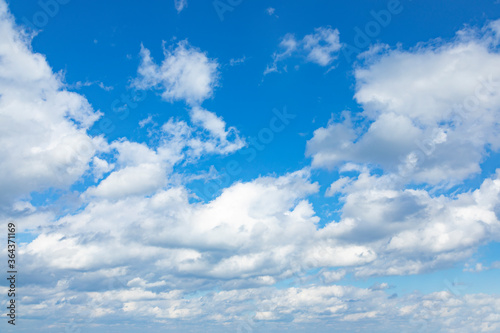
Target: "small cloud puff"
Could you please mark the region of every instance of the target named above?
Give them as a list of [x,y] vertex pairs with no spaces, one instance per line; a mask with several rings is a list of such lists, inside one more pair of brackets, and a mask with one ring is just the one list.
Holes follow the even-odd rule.
[[196,105],[211,97],[214,89],[218,84],[218,64],[216,60],[209,59],[205,53],[194,47],[193,47],[185,40],[178,43],[175,47],[168,49],[164,48],[164,59],[160,66],[153,61],[150,51],[141,45],[141,49],[140,53],[142,60],[138,70],[138,77],[134,80],[132,84],[135,88],[145,90],[153,88],[162,91],[162,98],[170,102],[182,100],[191,105]]
[[286,34],[282,39],[279,45],[281,52],[275,52],[273,55],[273,60],[272,64],[268,65],[263,75],[279,71],[278,63],[294,55],[300,55],[305,56],[306,61],[314,63],[323,67],[330,66],[333,62],[338,57],[338,53],[341,48],[341,44],[339,38],[339,30],[328,27],[319,27],[321,28],[316,28],[313,34],[306,35],[303,39],[297,40],[293,34]]

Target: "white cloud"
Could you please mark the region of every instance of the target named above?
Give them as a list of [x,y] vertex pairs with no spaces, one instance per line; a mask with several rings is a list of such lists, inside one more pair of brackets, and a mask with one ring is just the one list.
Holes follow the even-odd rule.
[[246,145],[245,140],[240,137],[238,131],[233,127],[229,127],[226,131],[226,125],[224,121],[213,113],[198,107],[194,107],[190,112],[193,123],[198,126],[191,126],[183,121],[175,120],[172,118],[166,123],[162,127],[165,138],[161,147],[163,151],[170,151],[189,160],[195,159],[199,157],[203,154],[230,154],[240,149]]
[[230,61],[229,65],[231,66],[235,66],[243,63],[247,60],[245,56],[244,56],[240,58],[231,58]]
[[288,34],[284,36],[279,45],[281,51],[273,53],[273,63],[266,68],[264,75],[272,72],[276,72],[280,71],[278,67],[279,63],[288,58],[296,54],[305,57],[306,61],[315,63],[323,67],[331,65],[338,56],[338,53],[341,47],[339,39],[339,31],[336,29],[334,30],[329,27],[319,27],[321,28],[316,28],[314,33],[307,35],[301,40],[297,40],[293,34]]
[[94,85],[96,85],[102,89],[106,91],[110,91],[114,89],[114,87],[112,86],[106,86],[103,82],[97,81],[87,81],[83,82],[81,81],[75,82],[77,83],[67,85],[68,88],[75,89],[80,89],[83,87],[88,87]]
[[174,166],[183,161],[187,163],[194,163],[203,154],[230,154],[245,146],[245,141],[239,137],[238,131],[230,126],[226,131],[226,125],[224,121],[213,113],[198,107],[191,109],[191,117],[195,126],[190,126],[186,122],[170,119],[164,124],[158,134],[159,144],[157,148],[153,149],[144,144],[130,142],[126,140],[118,141],[109,144],[109,148],[113,149],[117,164],[111,164],[104,160],[94,156],[94,174],[97,179],[101,178],[104,173],[112,172],[96,186],[90,186],[84,194],[84,197],[94,196],[112,199],[118,199],[136,195],[144,195],[153,194],[158,190],[166,187],[174,181],[170,177],[177,177],[172,174]]
[[294,34],[286,34],[281,41],[279,45],[281,52],[275,52],[273,55],[273,61],[272,65],[268,65],[263,75],[265,75],[269,73],[278,71],[277,64],[281,61],[291,56],[295,52],[298,47],[299,42],[295,38]]
[[105,174],[113,170],[114,168],[114,164],[110,163],[96,156],[95,155],[92,161],[93,165],[93,172],[95,181],[96,181],[100,180],[103,176]]
[[349,184],[350,180],[350,178],[346,177],[341,177],[330,185],[325,194],[325,196],[330,197],[341,191],[345,186]]
[[[143,59],[135,85],[141,89],[159,88],[167,101],[183,100],[190,104],[190,123],[170,118],[160,129],[155,147],[122,139],[109,144],[85,133],[99,116],[82,96],[63,90],[60,76],[53,73],[43,56],[33,53],[8,17],[5,3],[0,0],[0,151],[5,158],[0,165],[3,203],[13,204],[11,214],[22,231],[32,230],[37,239],[19,246],[19,253],[23,260],[23,314],[30,317],[49,317],[57,311],[61,326],[73,319],[85,326],[103,321],[128,322],[130,317],[163,327],[185,320],[207,326],[245,320],[245,314],[254,313],[253,321],[265,321],[271,330],[282,331],[281,322],[315,325],[345,331],[353,325],[364,331],[400,332],[404,329],[431,331],[494,331],[500,329],[500,303],[494,295],[469,294],[459,297],[448,292],[387,297],[387,282],[366,289],[331,284],[352,273],[355,277],[426,272],[468,258],[480,244],[500,239],[500,171],[482,183],[479,189],[453,196],[434,196],[424,188],[410,189],[397,173],[372,174],[370,162],[388,167],[418,139],[428,138],[435,146],[436,161],[429,162],[412,177],[433,183],[444,178],[462,179],[474,169],[486,144],[496,148],[497,96],[492,94],[477,107],[476,112],[453,127],[443,125],[454,112],[441,109],[454,101],[467,101],[467,89],[476,87],[465,80],[485,71],[481,63],[496,67],[497,55],[486,46],[495,34],[477,42],[469,36],[433,49],[423,48],[409,52],[392,51],[357,71],[357,99],[365,109],[363,116],[369,125],[365,134],[357,127],[360,119],[346,115],[342,121],[317,130],[307,147],[314,167],[338,167],[342,176],[325,191],[327,196],[338,194],[343,205],[340,220],[322,224],[308,197],[319,192],[320,185],[312,181],[308,168],[280,176],[263,176],[247,182],[234,182],[210,202],[197,202],[190,190],[177,181],[174,167],[184,161],[190,163],[203,154],[228,154],[245,145],[235,129],[214,113],[198,106],[212,94],[217,82],[217,63],[183,41],[166,53],[162,65],[154,64],[147,49],[142,50]],[[99,182],[82,193],[77,209],[57,213],[17,198],[55,185],[66,188],[87,172]],[[283,42],[283,51],[274,57],[280,61],[301,50],[307,60],[325,66],[334,62],[338,31],[318,30],[300,41],[289,35]],[[317,269],[322,283],[291,287],[274,285]],[[479,153],[463,152],[461,161],[444,151],[460,144]],[[415,90],[417,98],[394,85],[392,81]],[[441,164],[458,167],[438,173],[433,167]],[[453,81],[463,80],[465,88]]]
[[141,47],[142,62],[138,70],[139,76],[134,82],[134,86],[139,89],[161,89],[163,99],[168,101],[185,100],[191,107],[189,114],[194,127],[186,123],[172,118],[161,127],[170,147],[165,144],[161,147],[165,150],[175,150],[175,154],[192,158],[196,158],[205,153],[229,154],[238,150],[245,146],[245,141],[240,137],[236,128],[230,126],[226,131],[226,124],[222,118],[214,113],[200,107],[201,102],[213,95],[213,89],[218,85],[218,63],[214,60],[208,58],[206,54],[190,46],[186,41],[182,41],[172,50],[164,50],[165,59],[160,66],[156,65],[151,58],[149,50]]
[[0,5],[0,152],[2,159],[0,166],[0,206],[10,203],[16,198],[27,195],[33,191],[40,191],[51,187],[66,188],[80,178],[89,168],[89,164],[94,154],[103,143],[102,138],[90,137],[86,132],[99,117],[99,113],[94,111],[85,98],[75,93],[64,90],[61,75],[53,73],[43,55],[32,52],[30,45],[31,40],[18,28],[13,25],[14,20],[8,12],[6,4],[2,1]]
[[[140,278],[130,280],[125,279],[119,288],[85,293],[71,290],[69,281],[60,282],[55,288],[37,288],[37,292],[31,287],[26,288],[26,293],[40,295],[24,305],[26,315],[49,315],[55,308],[62,319],[74,318],[87,323],[100,323],[100,318],[125,322],[132,315],[138,320],[149,320],[151,329],[164,327],[166,318],[171,325],[179,325],[183,322],[175,319],[186,319],[206,330],[220,329],[221,325],[227,325],[230,330],[259,329],[264,324],[267,330],[278,331],[286,328],[299,330],[307,323],[309,328],[319,332],[328,329],[347,331],[351,329],[354,321],[357,328],[364,331],[393,333],[405,331],[460,332],[495,332],[500,326],[500,303],[494,295],[471,294],[458,297],[446,291],[437,292],[426,295],[415,293],[390,299],[384,291],[334,285],[298,287],[274,289],[268,287],[237,290],[222,290],[194,297],[177,289],[166,290],[154,289],[156,284]],[[119,279],[123,271],[99,270],[94,278],[106,279],[109,275]]]
[[338,54],[337,54],[341,47],[339,40],[339,33],[337,29],[333,30],[330,28],[316,28],[314,34],[306,35],[303,40],[303,48],[307,53],[307,60],[322,66],[328,66],[337,58]]
[[214,136],[220,139],[225,140],[228,134],[225,129],[226,125],[224,121],[219,117],[213,113],[209,111],[203,109],[199,107],[196,107],[191,110],[191,119],[193,123],[198,125],[207,130]]
[[325,282],[328,284],[342,280],[345,276],[346,275],[346,271],[344,270],[337,270],[335,271],[327,271],[322,273],[322,276]]
[[188,5],[187,0],[174,0],[174,4],[177,11],[179,14],[185,7],[186,9],[187,5]]
[[[134,258],[141,258],[141,270],[148,269],[156,278],[147,283],[161,283],[157,276],[167,273],[174,286],[183,275],[210,285],[210,279],[215,279],[230,289],[268,285],[293,276],[304,270],[326,267],[344,267],[342,271],[325,273],[320,278],[327,283],[339,280],[349,271],[357,276],[414,274],[449,265],[469,257],[476,246],[500,238],[500,224],[494,212],[500,203],[500,181],[496,178],[488,179],[477,191],[462,194],[456,198],[432,197],[424,190],[399,190],[390,176],[374,176],[362,173],[340,189],[344,203],[341,220],[318,229],[314,210],[305,197],[318,191],[318,185],[310,182],[308,171],[302,171],[279,177],[262,177],[248,183],[236,183],[222,191],[222,195],[207,203],[190,202],[190,192],[181,186],[165,185],[161,177],[152,182],[142,177],[153,177],[155,173],[143,168],[147,165],[164,165],[162,153],[149,150],[138,144],[123,143],[117,162],[119,168],[88,193],[86,207],[77,214],[68,215],[56,221],[22,252],[26,266],[33,270],[48,269],[84,269],[121,267]],[[48,223],[32,226],[44,230]],[[51,260],[55,255],[61,259],[56,263]],[[103,252],[107,255],[95,256],[93,252]],[[131,280],[140,276],[129,276]]]
[[99,184],[96,188],[92,187],[85,192],[89,195],[93,195],[101,197],[113,198],[130,196],[135,195],[146,195],[152,193],[157,189],[166,185],[166,173],[161,164],[152,164],[144,163],[137,166],[130,166],[114,172],[101,182]]
[[377,316],[378,312],[376,311],[372,311],[368,312],[364,312],[349,314],[343,317],[342,320],[347,321],[358,321],[367,318],[374,318]]
[[485,180],[479,189],[452,197],[441,196],[433,197],[424,189],[402,189],[393,175],[378,176],[361,173],[340,190],[343,195],[342,219],[337,223],[328,224],[322,231],[327,238],[343,239],[349,243],[363,243],[377,253],[377,259],[371,261],[369,265],[355,268],[357,276],[382,275],[393,274],[397,275],[421,273],[437,267],[446,267],[469,256],[475,248],[485,243],[498,240],[500,236],[500,222],[496,213],[497,208],[500,203],[500,189],[499,170],[495,176]]
[[136,88],[141,89],[149,89],[153,88],[162,90],[162,96],[165,100],[170,101],[184,100],[187,104],[196,105],[211,97],[214,89],[218,83],[218,63],[214,60],[208,58],[206,54],[195,48],[189,45],[188,41],[181,41],[174,47],[170,49],[164,48],[164,59],[160,66],[155,63],[151,57],[149,50],[141,46],[141,53],[142,61],[138,69],[139,76],[133,83]]
[[347,162],[379,165],[387,171],[404,173],[409,181],[450,186],[456,184],[480,171],[479,165],[486,153],[487,147],[495,151],[500,147],[498,143],[500,111],[500,96],[497,92],[500,84],[500,56],[490,44],[496,41],[490,37],[492,32],[488,30],[478,36],[475,31],[462,30],[456,40],[436,46],[432,45],[419,46],[409,51],[400,50],[386,51],[381,55],[368,55],[367,64],[356,69],[356,99],[365,110],[354,121],[347,117],[341,122],[330,121],[326,127],[316,130],[312,139],[308,142],[306,154],[312,157],[312,166],[331,168],[340,166]]
[[[237,129],[233,127],[229,127],[226,131],[226,124],[223,119],[214,113],[198,107],[194,107],[190,112],[191,119],[193,123],[208,131],[211,137],[219,143],[216,146],[218,146],[222,153],[237,151],[245,145],[244,140],[240,139]],[[231,138],[234,142],[230,142]]]
[[484,267],[483,264],[479,263],[475,263],[477,264],[472,268],[470,268],[466,265],[467,266],[464,270],[464,271],[473,272],[481,272],[489,269],[488,267]]
[[[86,193],[87,207],[79,213],[63,217],[36,241],[31,243],[25,253],[27,266],[43,267],[89,269],[108,265],[121,266],[125,257],[136,251],[148,264],[150,272],[167,271],[175,275],[192,275],[205,278],[212,277],[227,279],[229,284],[242,283],[241,279],[251,279],[257,286],[288,277],[295,272],[310,268],[350,266],[366,264],[374,261],[378,256],[372,248],[339,241],[323,231],[318,231],[316,224],[319,220],[315,215],[311,204],[302,198],[318,191],[318,186],[309,182],[307,171],[301,171],[276,178],[264,177],[248,183],[237,183],[223,190],[222,194],[211,202],[205,204],[189,202],[189,193],[181,187],[164,188],[164,178],[160,175],[150,181],[148,177],[155,177],[156,173],[146,169],[154,166],[158,157],[154,152],[148,152],[149,158],[136,146],[135,153],[138,165],[128,161],[127,166],[112,173],[95,188],[90,188]],[[118,160],[118,165],[134,156],[129,148]],[[105,251],[107,256],[91,256],[92,251]],[[54,256],[61,257],[56,267],[49,260]],[[74,249],[66,252],[56,250],[63,247]],[[127,251],[121,250],[121,244],[127,244]],[[110,235],[106,240],[96,235]]]

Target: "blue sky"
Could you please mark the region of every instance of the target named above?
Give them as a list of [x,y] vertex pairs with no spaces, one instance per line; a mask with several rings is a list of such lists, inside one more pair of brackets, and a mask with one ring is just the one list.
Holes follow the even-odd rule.
[[[407,0],[336,2],[194,0],[139,1],[0,0],[0,218],[18,225],[18,316],[15,329],[3,318],[0,331],[39,332],[203,332],[333,332],[492,332],[500,330],[498,282],[500,265],[500,54],[500,6],[497,1],[415,1]],[[6,286],[1,285],[2,304],[9,302]]]

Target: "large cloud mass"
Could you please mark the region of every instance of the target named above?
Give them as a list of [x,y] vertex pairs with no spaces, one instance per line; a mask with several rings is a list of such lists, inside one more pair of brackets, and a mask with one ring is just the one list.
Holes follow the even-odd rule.
[[[363,107],[362,119],[352,119],[347,114],[341,122],[330,122],[327,127],[318,129],[312,139],[308,142],[307,155],[311,156],[313,166],[331,168],[348,162],[376,164],[391,172],[397,172],[399,168],[404,169],[405,177],[420,183],[453,185],[479,172],[481,163],[488,150],[498,151],[500,130],[500,93],[500,56],[496,50],[498,39],[496,26],[493,22],[481,33],[474,30],[462,30],[454,41],[437,45],[420,45],[409,51],[396,49],[384,51],[380,54],[368,54],[364,65],[356,69],[356,99]],[[360,121],[369,122],[366,131],[357,125]]]
[[[485,178],[478,188],[455,195],[436,195],[430,189],[454,185],[480,171],[480,163],[489,150],[498,150],[500,98],[497,93],[500,59],[497,52],[497,21],[480,34],[473,30],[463,30],[454,41],[434,46],[420,46],[410,50],[386,50],[382,55],[372,55],[355,71],[357,100],[363,108],[361,116],[345,114],[341,120],[317,129],[306,147],[313,164],[297,171],[234,182],[209,202],[199,201],[177,171],[209,154],[231,154],[246,145],[236,130],[214,113],[201,107],[203,101],[212,96],[219,77],[217,62],[184,41],[165,51],[161,66],[154,63],[148,50],[143,48],[135,88],[159,90],[166,101],[185,101],[189,106],[189,122],[171,118],[158,128],[155,147],[125,139],[109,142],[103,137],[92,137],[86,132],[100,116],[83,96],[66,90],[60,74],[54,74],[43,56],[30,50],[30,40],[15,26],[4,1],[0,0],[0,173],[2,218],[15,218],[20,230],[34,236],[19,247],[24,272],[21,287],[24,319],[50,321],[51,329],[87,328],[112,323],[158,329],[166,324],[182,330],[187,322],[200,331],[211,325],[227,331],[254,329],[264,324],[278,331],[291,322],[296,328],[316,327],[318,332],[353,328],[372,332],[431,331],[498,331],[500,304],[491,294],[457,294],[450,290],[426,294],[389,295],[390,285],[383,283],[367,288],[349,286],[343,279],[423,273],[455,264],[471,256],[480,245],[500,240],[500,171]],[[331,65],[340,46],[336,29],[318,29],[298,42],[288,35],[281,44],[287,50],[275,56],[275,64],[301,48],[308,60],[323,66]],[[76,196],[75,209],[58,211],[30,203],[30,193],[54,187],[66,188],[89,175],[94,176]],[[337,221],[322,221],[309,198],[321,192],[321,185],[314,180],[312,169],[336,167],[341,177],[326,189],[326,198],[342,203]],[[407,187],[413,181],[427,186]]]

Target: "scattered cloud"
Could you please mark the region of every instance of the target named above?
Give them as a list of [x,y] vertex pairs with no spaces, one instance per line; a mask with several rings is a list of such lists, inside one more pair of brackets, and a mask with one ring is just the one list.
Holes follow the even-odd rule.
[[73,84],[67,85],[67,88],[80,90],[82,87],[88,87],[93,85],[97,85],[100,88],[106,91],[110,91],[114,89],[114,87],[112,86],[106,86],[103,82],[97,81],[92,81],[94,82],[89,81],[81,82],[83,81],[79,81]]
[[192,47],[185,41],[180,41],[172,51],[164,49],[165,59],[160,66],[155,65],[148,50],[141,46],[141,53],[142,61],[138,70],[139,76],[132,84],[138,89],[154,89],[162,91],[162,99],[171,102],[178,100],[184,100],[191,108],[189,113],[193,127],[184,121],[171,118],[162,127],[163,140],[176,149],[164,147],[166,151],[176,150],[176,155],[188,156],[190,158],[197,158],[204,153],[228,154],[243,148],[246,144],[244,139],[240,138],[238,130],[230,126],[226,131],[226,124],[221,117],[199,106],[204,100],[212,96],[213,90],[218,85],[218,63],[214,60],[208,58],[205,53]]
[[[280,175],[274,174],[231,182],[209,201],[199,201],[188,183],[218,176],[213,164],[204,172],[182,173],[207,154],[229,155],[247,144],[234,126],[229,126],[222,117],[200,105],[212,96],[219,82],[219,63],[184,40],[165,49],[161,65],[154,62],[148,49],[141,47],[141,60],[134,88],[158,91],[166,102],[182,101],[188,104],[186,118],[168,116],[158,126],[150,115],[138,123],[139,128],[155,125],[154,145],[123,138],[112,141],[103,136],[92,136],[88,132],[101,116],[82,95],[67,90],[62,73],[54,73],[44,56],[33,51],[28,37],[16,27],[4,1],[0,1],[0,217],[15,218],[20,233],[34,238],[18,245],[23,268],[23,315],[27,318],[54,318],[53,327],[67,329],[71,319],[84,327],[145,321],[154,329],[188,323],[233,330],[232,323],[265,324],[271,331],[308,327],[346,331],[353,328],[370,332],[433,331],[484,332],[500,330],[500,302],[496,295],[457,293],[445,283],[441,291],[425,294],[410,292],[404,295],[390,294],[391,284],[381,281],[363,289],[345,284],[348,279],[425,273],[470,259],[480,245],[500,241],[500,168],[467,192],[435,195],[432,190],[454,185],[481,171],[480,163],[489,151],[498,151],[500,99],[497,94],[499,71],[497,20],[481,31],[465,28],[450,42],[369,53],[355,70],[355,98],[363,110],[360,114],[344,113],[316,130],[305,148],[312,164]],[[298,41],[293,34],[285,35],[266,72],[280,71],[281,63],[296,55],[323,67],[332,66],[340,49],[339,31],[321,27]],[[30,194],[54,188],[67,189],[61,204],[76,209],[58,209],[31,202]],[[326,188],[324,200],[336,200],[341,204],[337,220],[321,220],[312,199]],[[314,173],[318,168],[337,169],[339,178],[325,185],[315,181]],[[464,270],[477,273],[500,267],[497,261],[488,266],[478,263]],[[187,2],[175,1],[179,13]],[[82,189],[71,193],[68,189],[77,183]]]
[[308,141],[306,155],[312,157],[312,167],[329,168],[337,167],[347,162],[376,164],[389,172],[404,174],[408,181],[446,186],[457,184],[480,171],[480,164],[488,150],[498,151],[500,97],[497,92],[500,81],[500,55],[494,50],[495,32],[488,28],[481,36],[474,38],[476,31],[462,30],[455,41],[438,45],[421,45],[409,51],[397,49],[368,57],[366,66],[360,66],[355,70],[356,84],[356,99],[364,110],[355,120],[347,113],[340,122],[331,120],[326,127],[316,130],[312,139]]
[[170,102],[182,100],[191,105],[197,105],[213,95],[213,90],[218,84],[218,63],[214,60],[208,58],[206,54],[195,48],[189,45],[188,41],[181,41],[175,46],[168,49],[164,48],[164,59],[160,66],[155,64],[151,56],[150,51],[142,46],[140,52],[142,60],[138,70],[138,77],[133,81],[133,86],[138,89],[153,89],[160,90],[163,99]]
[[243,63],[247,60],[245,56],[243,56],[243,57],[235,59],[233,58],[230,59],[230,66],[235,66]]
[[319,27],[321,28],[316,28],[313,34],[306,35],[302,40],[297,40],[293,34],[288,34],[284,36],[279,45],[280,51],[273,54],[273,60],[272,64],[268,65],[264,73],[264,75],[274,72],[280,72],[279,63],[292,56],[303,56],[307,62],[311,62],[319,65],[323,67],[327,66],[331,66],[334,60],[337,59],[341,45],[339,39],[339,32],[336,28],[335,30],[329,27]]

